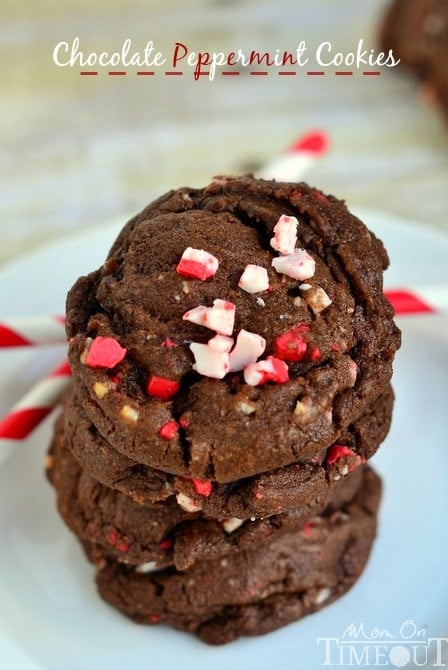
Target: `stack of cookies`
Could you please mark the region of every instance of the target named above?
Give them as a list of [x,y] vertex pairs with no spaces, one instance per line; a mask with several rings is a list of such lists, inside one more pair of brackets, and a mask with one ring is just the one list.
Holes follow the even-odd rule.
[[47,470],[56,490],[59,511],[96,566],[100,596],[140,624],[168,624],[194,633],[213,645],[271,631],[331,603],[349,589],[363,571],[375,534],[381,481],[365,462],[374,454],[389,430],[393,401],[390,383],[393,359],[400,342],[391,307],[382,293],[382,274],[389,261],[381,242],[338,200],[306,185],[263,181],[249,177],[218,177],[205,189],[182,188],[158,198],[124,227],[100,269],[78,280],[67,297],[67,328],[74,387],[57,422]]

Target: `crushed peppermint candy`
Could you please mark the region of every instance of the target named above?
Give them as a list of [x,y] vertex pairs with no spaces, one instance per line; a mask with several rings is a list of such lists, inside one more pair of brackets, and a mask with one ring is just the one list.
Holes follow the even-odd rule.
[[160,549],[163,551],[169,551],[173,546],[173,541],[169,538],[164,538],[159,544]]
[[182,319],[196,324],[204,326],[222,335],[231,335],[233,331],[236,306],[231,302],[219,299],[215,299],[212,307],[208,307],[201,305],[184,313]]
[[255,362],[264,352],[266,347],[266,340],[258,334],[241,329],[238,334],[235,346],[229,356],[229,371],[231,372],[243,370],[248,365]]
[[122,361],[125,357],[127,352],[126,348],[122,347],[114,338],[98,336],[93,340],[85,357],[85,361],[86,365],[92,368],[103,368],[112,369]]
[[294,328],[277,337],[274,342],[274,349],[276,356],[282,360],[293,362],[297,362],[304,359],[307,351],[307,342],[303,334],[310,331],[310,326],[306,324],[299,324]]
[[191,481],[193,485],[194,491],[198,494],[208,498],[211,494],[213,489],[213,485],[211,481],[201,480],[192,478]]
[[271,246],[282,255],[285,255],[293,253],[297,240],[297,232],[298,220],[295,216],[281,215],[273,229],[274,236],[270,241]]
[[223,335],[217,334],[207,342],[207,346],[209,346],[212,351],[224,353],[229,353],[233,346],[234,342],[233,338]]
[[146,389],[149,396],[160,399],[165,401],[168,400],[178,392],[180,388],[180,383],[174,380],[171,380],[167,378],[154,375],[149,376]]
[[190,350],[192,351],[195,361],[192,368],[198,372],[198,373],[211,378],[221,379],[226,375],[229,370],[229,353],[225,352],[214,351],[208,344],[194,343],[194,342],[190,344]]
[[315,272],[315,261],[306,250],[297,248],[291,253],[274,258],[271,263],[272,265],[279,274],[283,274],[297,280],[303,281],[304,280],[313,277]]
[[161,437],[166,440],[170,440],[177,434],[180,425],[176,421],[172,420],[164,423],[161,427],[158,432]]
[[177,273],[183,276],[195,278],[203,281],[215,275],[219,266],[219,262],[217,258],[211,254],[201,249],[195,249],[191,247],[187,247],[183,253],[181,258],[176,268]]
[[270,381],[277,383],[284,383],[289,381],[289,373],[287,364],[278,358],[269,355],[266,359],[248,365],[244,370],[244,379],[247,384],[253,386],[261,385]]
[[238,283],[239,287],[247,292],[252,294],[264,291],[269,288],[269,280],[267,271],[264,267],[253,264],[247,264],[242,274]]
[[197,512],[201,510],[201,505],[197,502],[185,494],[181,492],[176,495],[176,500],[180,507],[186,512],[193,513]]
[[325,462],[325,466],[334,471],[329,475],[335,480],[337,480],[351,472],[366,460],[348,447],[343,445],[333,445],[327,452]]
[[295,216],[288,216],[285,214],[282,215],[274,226],[274,237],[271,238],[271,247],[283,255],[292,254],[297,242],[297,231],[298,221]]

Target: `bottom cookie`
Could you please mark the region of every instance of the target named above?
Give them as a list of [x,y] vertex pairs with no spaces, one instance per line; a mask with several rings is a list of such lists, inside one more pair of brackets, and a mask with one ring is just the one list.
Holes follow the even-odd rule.
[[346,593],[359,577],[367,561],[376,532],[376,517],[381,491],[381,481],[371,469],[366,468],[361,486],[353,500],[337,511],[314,519],[307,533],[293,532],[283,535],[275,542],[223,558],[196,563],[189,569],[181,572],[172,568],[144,574],[137,568],[109,561],[97,573],[97,583],[100,594],[107,602],[138,623],[149,624],[166,623],[176,628],[194,633],[204,641],[211,644],[225,644],[241,636],[252,636],[267,633],[320,609]]

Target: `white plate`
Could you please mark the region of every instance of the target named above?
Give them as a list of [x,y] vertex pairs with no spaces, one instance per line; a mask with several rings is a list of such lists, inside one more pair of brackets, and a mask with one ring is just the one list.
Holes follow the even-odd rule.
[[[392,432],[375,460],[385,484],[378,539],[364,576],[346,597],[319,613],[261,638],[240,640],[224,648],[210,648],[190,636],[163,627],[149,628],[134,625],[98,599],[92,581],[93,571],[55,511],[54,496],[43,475],[43,461],[50,434],[51,420],[44,423],[25,444],[0,444],[0,666],[9,670],[80,670],[97,668],[142,670],[179,667],[185,670],[241,668],[320,668],[326,659],[341,667],[337,656],[325,659],[324,643],[317,644],[317,638],[340,638],[349,624],[364,624],[364,629],[387,629],[398,639],[390,668],[405,664],[412,643],[400,636],[401,625],[409,619],[430,638],[448,636],[448,584],[446,526],[448,515],[447,476],[448,466],[446,403],[448,396],[448,319],[445,315],[402,318],[404,344],[397,358],[394,386],[397,396]],[[115,223],[54,243],[16,261],[0,272],[0,316],[62,312],[66,291],[77,276],[99,265],[121,224]],[[393,263],[386,280],[389,286],[447,282],[448,237],[374,212],[364,212],[363,219],[385,242]],[[0,353],[0,411],[4,411],[42,374],[61,359],[63,348]],[[387,642],[379,658],[384,668],[392,643]]]

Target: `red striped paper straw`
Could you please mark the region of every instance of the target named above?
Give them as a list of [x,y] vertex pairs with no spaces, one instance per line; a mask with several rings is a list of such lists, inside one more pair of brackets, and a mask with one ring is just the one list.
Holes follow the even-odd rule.
[[448,285],[434,285],[415,288],[393,288],[385,290],[385,294],[393,306],[397,316],[405,316],[403,315],[438,313],[448,312]]
[[0,348],[24,346],[43,345],[66,342],[64,323],[65,320],[63,316],[35,316],[33,317],[23,317],[6,319],[0,322]]
[[304,135],[295,142],[276,160],[270,163],[256,175],[266,179],[275,179],[278,181],[295,181],[302,178],[304,174],[314,162],[327,152],[329,147],[329,139],[326,133],[322,131],[313,131]]
[[33,431],[52,410],[60,399],[62,394],[70,383],[71,373],[68,363],[64,362],[38,383],[17,403],[0,423],[0,439],[23,440]]

